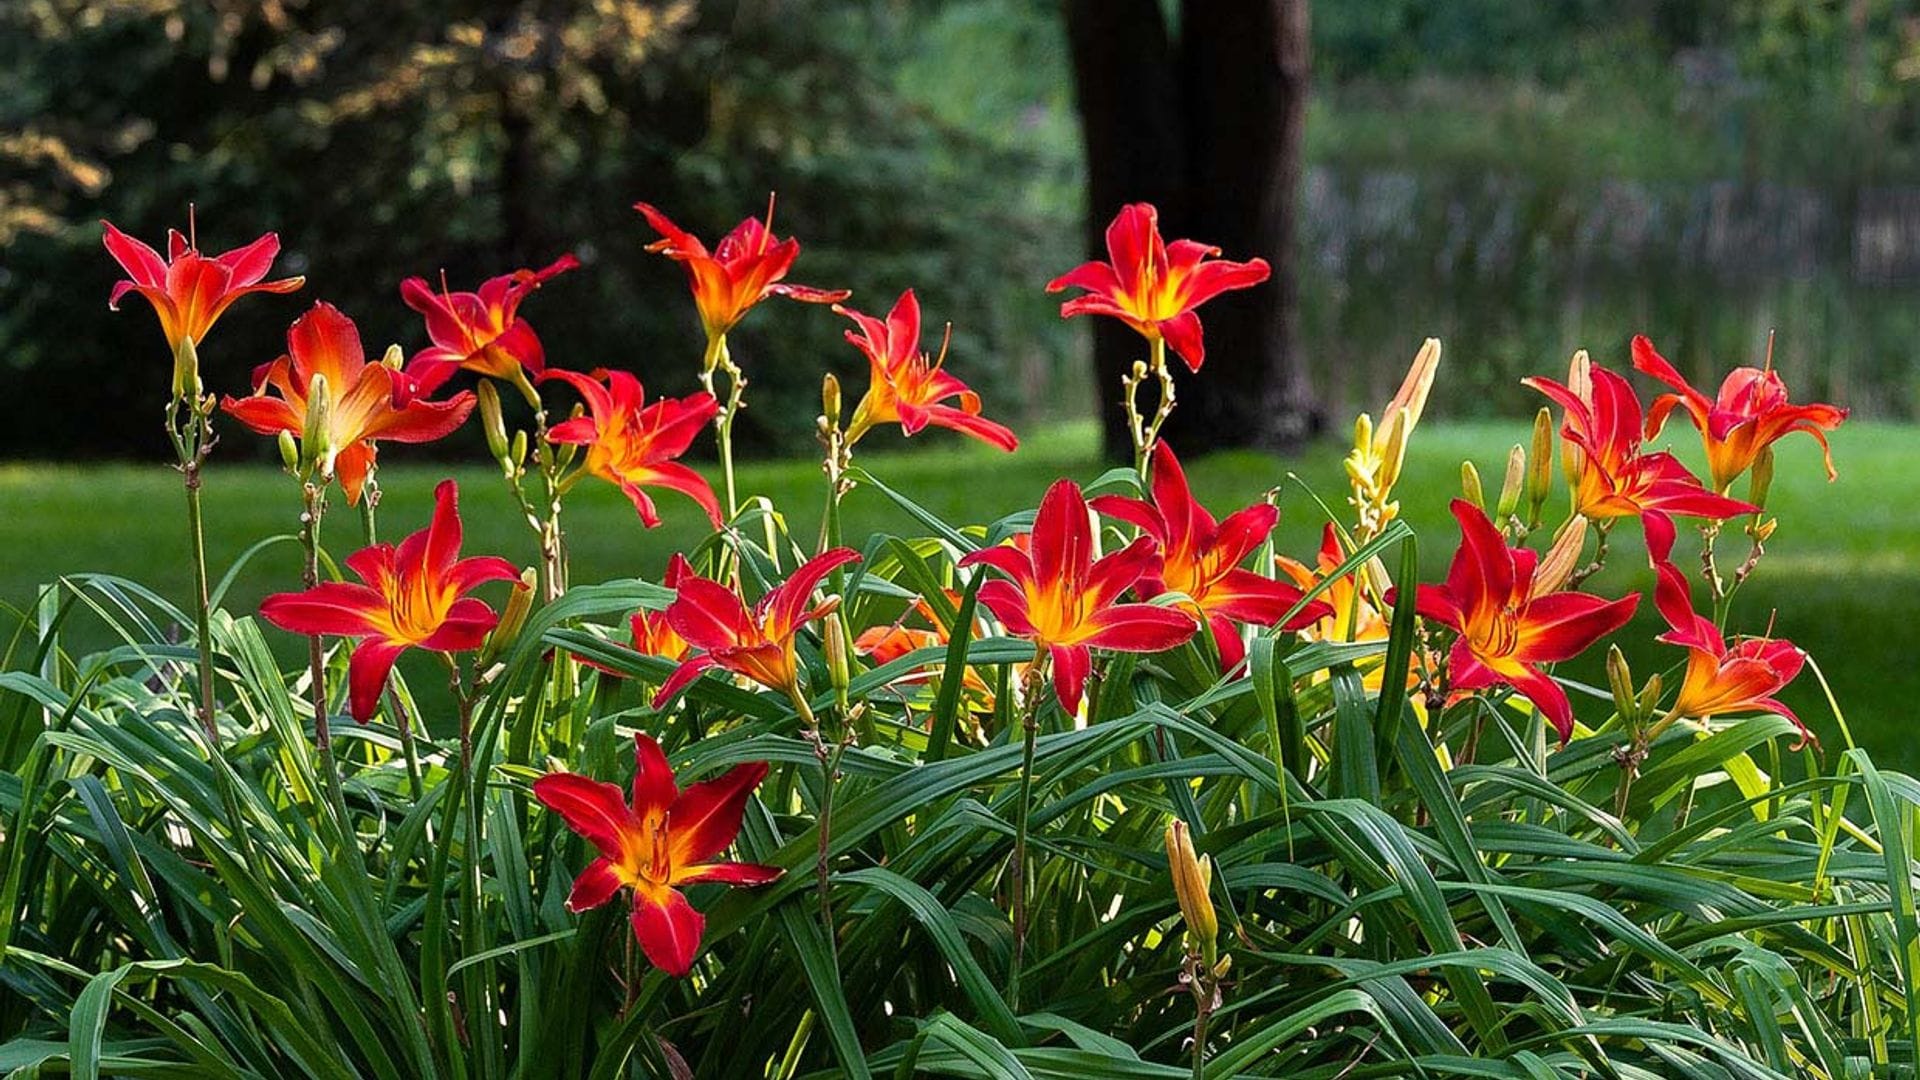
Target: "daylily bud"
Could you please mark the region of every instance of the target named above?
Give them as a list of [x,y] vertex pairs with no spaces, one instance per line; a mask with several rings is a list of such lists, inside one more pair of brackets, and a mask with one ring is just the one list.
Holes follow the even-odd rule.
[[1748,501],[1755,506],[1764,508],[1774,473],[1774,456],[1771,446],[1762,449],[1755,459],[1749,479],[1749,490]]
[[[1590,404],[1593,398],[1590,357],[1585,350],[1577,350],[1571,359],[1569,367],[1568,389],[1581,401]],[[1570,441],[1563,441],[1562,454],[1562,465],[1570,487],[1577,487],[1579,478],[1584,471],[1585,456],[1583,451]]]
[[[1543,407],[1537,412],[1533,429],[1526,488],[1529,522],[1538,522],[1543,507],[1551,492],[1554,442],[1553,421],[1550,409]],[[1569,482],[1574,482],[1571,474]]]
[[1189,946],[1199,953],[1210,968],[1216,962],[1218,921],[1210,896],[1211,863],[1208,857],[1196,857],[1185,821],[1175,818],[1167,827],[1164,840],[1174,887],[1182,915],[1186,923]]
[[298,444],[291,432],[284,430],[278,433],[277,441],[283,465],[291,473],[298,475],[300,468],[300,454]]
[[528,449],[528,440],[527,433],[523,430],[515,432],[511,438],[506,465],[517,468],[525,461]]
[[1480,476],[1472,461],[1463,461],[1461,465],[1461,478],[1463,497],[1477,508],[1484,508],[1484,495]]
[[1757,543],[1764,544],[1769,541],[1777,526],[1778,518],[1770,518],[1750,528],[1750,534]]
[[1145,379],[1149,373],[1148,365],[1143,361],[1136,360],[1131,367],[1132,379],[1137,382]]
[[850,670],[846,635],[843,620],[836,614],[826,620],[824,630],[824,650],[837,703],[844,709],[850,682]]
[[487,638],[480,655],[480,663],[483,668],[491,664],[519,635],[531,610],[538,579],[536,569],[529,567],[524,570],[513,587],[499,621]]
[[404,363],[404,353],[400,345],[396,343],[388,346],[383,355],[381,363],[390,369],[396,371],[402,370]]
[[1630,729],[1637,727],[1640,715],[1636,696],[1634,692],[1632,674],[1627,660],[1616,643],[1610,646],[1606,658],[1606,670],[1613,700],[1618,716]]
[[477,388],[476,393],[483,428],[488,446],[496,461],[507,467],[510,449],[498,393],[491,380],[481,380]]
[[1650,676],[1648,682],[1642,689],[1637,703],[1640,716],[1644,718],[1652,716],[1660,700],[1663,690],[1663,683],[1662,676],[1657,672]]
[[1526,484],[1527,472],[1526,450],[1517,443],[1510,451],[1495,516],[1497,521],[1504,521],[1513,517],[1517,510]]
[[1562,588],[1570,578],[1583,552],[1588,522],[1584,516],[1576,515],[1562,527],[1548,551],[1541,558],[1533,576],[1532,593],[1534,597],[1545,596]]
[[1363,412],[1356,417],[1354,430],[1353,445],[1356,455],[1364,459],[1370,460],[1372,456],[1374,426],[1370,415]]
[[1410,414],[1405,411],[1396,411],[1386,421],[1384,444],[1380,457],[1379,487],[1383,498],[1397,482],[1411,430]]
[[822,411],[830,427],[837,427],[840,423],[842,403],[840,384],[834,374],[829,373],[824,376],[822,384]]
[[318,467],[323,478],[331,478],[334,447],[330,446],[332,402],[331,393],[326,377],[316,372],[309,380],[307,410],[300,444],[302,472]]
[[196,401],[200,398],[201,386],[198,371],[197,348],[191,336],[182,336],[175,350],[172,386],[172,392],[176,400]]

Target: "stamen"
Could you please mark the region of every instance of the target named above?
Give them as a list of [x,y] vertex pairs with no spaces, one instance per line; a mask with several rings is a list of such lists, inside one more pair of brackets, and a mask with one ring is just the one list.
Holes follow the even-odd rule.
[[953,326],[950,321],[945,324],[942,342],[939,353],[932,366],[935,371],[939,370],[947,357],[951,341]]
[[189,206],[189,246],[190,250],[197,252],[197,233],[195,209],[195,204],[190,201]]

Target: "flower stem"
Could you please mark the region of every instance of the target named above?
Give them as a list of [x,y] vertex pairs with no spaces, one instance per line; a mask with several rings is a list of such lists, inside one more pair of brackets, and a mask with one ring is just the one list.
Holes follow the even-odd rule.
[[[1123,378],[1126,412],[1135,452],[1135,469],[1144,485],[1147,478],[1149,458],[1163,426],[1175,406],[1175,385],[1166,361],[1166,343],[1161,337],[1150,340],[1151,360],[1148,364],[1136,363],[1132,371]],[[1149,374],[1154,375],[1158,385],[1158,400],[1151,420],[1144,418],[1138,407],[1137,394]]]
[[[314,717],[315,744],[319,759],[319,766],[333,812],[337,817],[343,838],[350,835],[349,819],[332,742],[328,715],[324,654],[321,634],[309,635],[309,664],[310,694]],[[320,527],[325,508],[325,486],[307,480],[303,486],[303,504],[301,538],[305,556],[302,573],[303,585],[310,590],[319,584]]]
[[1022,707],[1023,749],[1015,839],[1010,866],[1012,882],[1011,916],[1014,938],[1008,983],[1009,1004],[1017,1013],[1020,997],[1021,977],[1028,926],[1027,848],[1032,790],[1032,778],[1037,739],[1039,709],[1045,685],[1048,652],[1036,648],[1036,657],[1029,665],[1024,679]]
[[728,521],[737,516],[739,508],[733,454],[733,424],[743,405],[744,391],[747,381],[742,371],[732,360],[724,333],[708,348],[714,362],[705,368],[700,377],[703,388],[715,397],[719,397],[715,390],[715,371],[722,371],[727,375],[729,387],[721,409],[714,420],[722,466]]
[[1209,1000],[1201,1000],[1197,1002],[1192,1038],[1192,1080],[1205,1080],[1205,1052],[1211,1009]]

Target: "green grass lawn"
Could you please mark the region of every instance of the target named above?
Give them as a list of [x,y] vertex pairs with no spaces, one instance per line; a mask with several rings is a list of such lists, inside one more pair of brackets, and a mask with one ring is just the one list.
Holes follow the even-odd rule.
[[[1841,479],[1827,484],[1813,442],[1800,436],[1782,444],[1770,508],[1782,520],[1767,557],[1736,603],[1734,627],[1760,633],[1773,617],[1777,632],[1807,648],[1833,684],[1855,738],[1886,764],[1920,768],[1920,742],[1907,736],[1910,702],[1920,698],[1920,478],[1910,464],[1920,428],[1853,423],[1833,438]],[[0,600],[16,609],[29,603],[39,585],[65,572],[102,571],[128,576],[183,602],[190,585],[177,475],[161,465],[84,467],[10,464],[0,466]],[[945,439],[922,451],[862,454],[859,463],[950,521],[981,522],[1036,503],[1048,482],[1064,474],[1087,482],[1100,473],[1091,425],[1069,425],[1036,434],[1012,457]],[[705,526],[692,504],[669,492],[659,498],[666,524],[645,531],[622,495],[592,481],[575,489],[566,509],[575,582],[658,574],[670,553],[699,541]],[[1459,463],[1471,456],[1491,489],[1498,486],[1507,447],[1527,434],[1516,424],[1429,424],[1417,432],[1399,490],[1404,515],[1418,531],[1427,576],[1441,573],[1458,537],[1444,506],[1458,491]],[[1220,513],[1279,486],[1284,510],[1278,541],[1284,550],[1306,558],[1315,545],[1323,515],[1291,472],[1338,510],[1343,509],[1342,447],[1329,443],[1284,460],[1256,453],[1223,454],[1188,463],[1195,489]],[[206,487],[209,556],[216,578],[254,541],[295,528],[299,498],[290,478],[268,467],[215,465]],[[497,552],[531,563],[536,551],[494,469],[458,467],[469,552]],[[742,468],[742,492],[773,496],[800,538],[817,534],[822,480],[815,462],[768,462]],[[446,468],[407,464],[404,446],[386,452],[381,533],[394,539],[424,523],[431,488]],[[234,611],[248,611],[268,592],[298,585],[299,548],[290,541],[267,548],[240,573],[228,601]],[[879,529],[914,535],[914,523],[876,491],[858,490],[846,505],[846,534],[857,538]],[[1611,567],[1588,586],[1602,592],[1651,588],[1636,527],[1626,527],[1614,545]],[[1650,641],[1661,627],[1649,601],[1621,640],[1641,675],[1679,659],[1679,652]],[[1785,695],[1833,754],[1846,745],[1811,673]],[[359,545],[359,525],[337,500],[327,535],[336,557]],[[1597,668],[1585,659],[1570,673],[1599,681]],[[1697,447],[1674,429],[1683,456],[1697,460]],[[1693,548],[1683,532],[1681,564],[1694,566]]]

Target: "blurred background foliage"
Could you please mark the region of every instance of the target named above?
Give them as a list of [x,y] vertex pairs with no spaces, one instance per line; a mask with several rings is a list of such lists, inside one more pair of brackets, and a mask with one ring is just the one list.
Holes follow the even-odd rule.
[[[628,207],[645,197],[709,240],[777,194],[776,229],[803,238],[796,281],[854,289],[853,305],[879,312],[911,284],[935,320],[955,323],[954,364],[1013,422],[1088,415],[1100,397],[1086,372],[1084,328],[1061,324],[1040,285],[1080,258],[1084,178],[1062,14],[1054,0],[528,0],[519,3],[353,0],[15,0],[0,7],[0,347],[9,393],[0,398],[0,453],[19,458],[157,454],[165,383],[148,312],[109,316],[103,301],[117,273],[98,246],[99,216],[155,242],[196,203],[202,246],[216,252],[278,229],[304,294],[238,306],[203,357],[212,385],[237,394],[301,307],[322,296],[343,306],[373,343],[425,344],[417,319],[397,301],[400,277],[444,271],[454,287],[575,249],[588,268],[555,281],[525,309],[560,365],[630,367],[661,392],[689,387],[700,336],[676,267],[641,250],[651,235]],[[1915,10],[1904,0],[1371,1],[1312,9],[1313,84],[1299,228],[1302,352],[1332,416],[1382,400],[1423,335],[1448,340],[1441,415],[1510,414],[1533,405],[1516,376],[1556,368],[1576,345],[1621,362],[1627,335],[1645,330],[1696,377],[1757,358],[1777,327],[1776,359],[1800,398],[1831,397],[1867,416],[1910,418],[1920,407],[1910,304],[1920,272],[1920,49]],[[834,317],[795,305],[766,304],[735,345],[756,386],[742,437],[759,449],[804,447],[820,369],[858,367]]]

